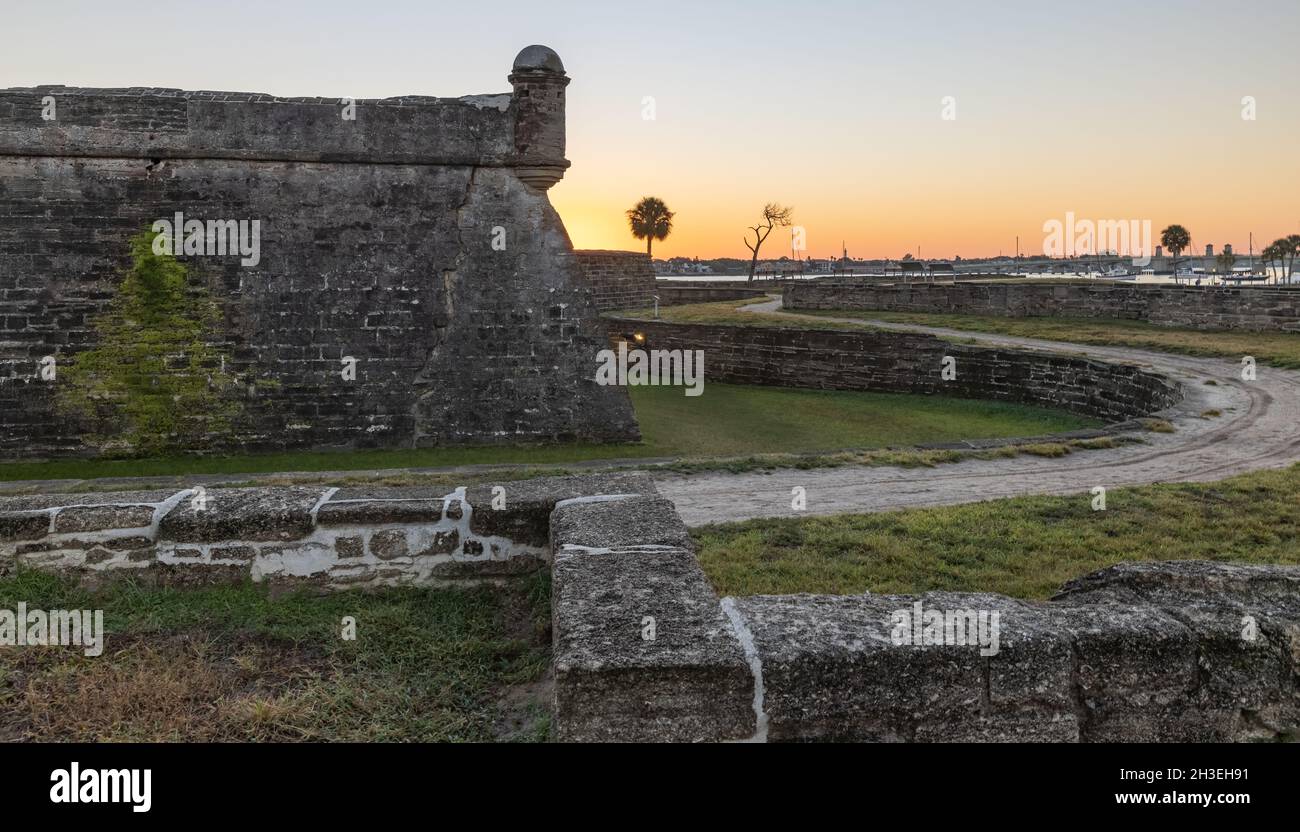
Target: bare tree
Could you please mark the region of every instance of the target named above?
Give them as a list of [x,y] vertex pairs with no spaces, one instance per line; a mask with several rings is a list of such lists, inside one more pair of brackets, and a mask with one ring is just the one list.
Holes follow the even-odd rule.
[[755,235],[756,241],[751,244],[746,233],[744,240],[746,247],[750,249],[753,255],[749,272],[749,282],[754,279],[759,251],[760,247],[775,227],[786,227],[792,224],[793,207],[783,207],[776,203],[767,203],[763,210],[763,221],[759,224],[749,228]]

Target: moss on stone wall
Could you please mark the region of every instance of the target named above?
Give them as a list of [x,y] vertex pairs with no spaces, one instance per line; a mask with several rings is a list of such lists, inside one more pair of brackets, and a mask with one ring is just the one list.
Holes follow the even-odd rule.
[[208,448],[227,435],[240,409],[236,380],[225,371],[226,356],[213,345],[222,324],[221,312],[204,287],[190,282],[186,267],[172,256],[156,254],[152,249],[153,233],[145,231],[130,240],[131,266],[106,310],[93,320],[97,346],[77,354],[59,371],[58,407],[65,415],[77,419],[87,430],[87,440],[104,453],[143,454]]

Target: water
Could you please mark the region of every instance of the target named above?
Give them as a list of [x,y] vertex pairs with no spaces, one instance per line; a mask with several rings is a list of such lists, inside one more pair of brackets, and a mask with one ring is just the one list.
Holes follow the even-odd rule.
[[[1062,273],[988,274],[987,279],[1016,278],[1042,280],[1062,279],[1067,280],[1093,279],[1142,284],[1196,285],[1197,276],[1180,275],[1177,281],[1170,275],[1139,275],[1135,277],[1119,278],[1107,277],[1085,272]],[[661,280],[680,282],[728,282],[745,281],[748,275],[697,274],[656,275]],[[880,273],[857,272],[845,273],[810,272],[805,274],[785,275],[779,279],[786,280],[829,278],[886,278]],[[1241,286],[1275,286],[1281,282],[1280,269],[1270,268],[1269,273],[1271,281],[1240,281]],[[926,278],[918,276],[903,277],[893,274],[887,276],[891,282],[929,282]],[[1201,285],[1223,285],[1224,281],[1215,275],[1200,275]],[[756,278],[753,282],[757,289],[773,282],[771,278]],[[1300,285],[1300,273],[1292,276],[1291,285]],[[935,278],[936,282],[945,282],[950,278],[946,275]],[[1238,281],[1228,281],[1226,285],[1238,285]]]

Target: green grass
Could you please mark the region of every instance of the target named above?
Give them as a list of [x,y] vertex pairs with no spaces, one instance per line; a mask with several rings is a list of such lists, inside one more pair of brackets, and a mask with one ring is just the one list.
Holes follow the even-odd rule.
[[[107,634],[104,654],[96,659],[71,646],[0,649],[0,740],[121,741],[467,741],[545,738],[546,714],[528,694],[547,666],[548,584],[543,576],[514,589],[398,589],[325,595],[291,594],[275,598],[255,585],[182,590],[144,587],[119,582],[91,595],[66,579],[30,570],[0,580],[0,609],[13,610],[21,600],[31,609],[103,609]],[[357,639],[347,642],[339,636],[344,616],[356,618]]]
[[337,471],[489,464],[536,465],[625,458],[711,458],[775,452],[800,453],[910,445],[969,439],[1040,435],[1091,426],[1097,423],[1065,413],[1006,403],[909,395],[706,384],[702,396],[686,397],[681,387],[630,387],[630,391],[644,437],[639,444],[526,446],[302,452],[220,457],[180,456],[148,459],[68,460],[0,464],[0,481],[115,477]]
[[1271,332],[1207,331],[1164,327],[1144,322],[1122,320],[1042,317],[1017,318],[937,313],[903,313],[856,310],[798,310],[798,314],[822,317],[852,318],[939,327],[1103,346],[1124,346],[1205,357],[1221,357],[1236,361],[1249,354],[1259,362],[1283,368],[1300,369],[1300,334]]
[[703,395],[692,399],[671,388],[636,388],[633,396],[649,449],[656,449],[654,455],[687,457],[732,456],[759,451],[812,452],[854,448],[875,448],[1012,436],[1035,436],[1095,426],[1100,423],[1063,412],[1008,403],[906,394],[828,391],[707,384]]
[[1031,600],[1050,597],[1067,580],[1122,561],[1184,559],[1300,564],[1300,465],[1283,470],[1253,473],[1211,484],[1168,484],[1109,490],[1105,511],[1092,511],[1091,496],[1013,498],[958,506],[859,515],[757,520],[694,529],[702,565],[721,595],[811,593],[917,593],[934,590],[991,591]]

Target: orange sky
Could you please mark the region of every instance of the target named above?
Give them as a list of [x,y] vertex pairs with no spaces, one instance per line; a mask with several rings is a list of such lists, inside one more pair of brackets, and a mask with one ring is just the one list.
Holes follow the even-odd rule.
[[[1230,242],[1244,252],[1251,230],[1259,243],[1300,231],[1300,4],[1294,0],[1096,0],[1086,3],[848,0],[659,0],[652,9],[602,0],[500,1],[490,6],[405,0],[371,3],[361,15],[348,0],[227,0],[218,15],[198,0],[172,0],[163,16],[145,0],[104,3],[46,0],[6,9],[5,49],[0,52],[0,86],[58,83],[92,86],[166,86],[328,96],[460,95],[508,91],[509,62],[523,45],[542,42],[558,51],[572,80],[568,90],[568,175],[549,192],[578,247],[644,249],[627,231],[623,212],[644,195],[658,196],[677,212],[676,229],[655,254],[747,257],[741,236],[768,200],[793,205],[812,256],[838,255],[842,239],[853,256],[897,258],[920,247],[924,256],[1012,254],[1018,234],[1024,252],[1040,252],[1049,219],[1150,220],[1155,232],[1174,221],[1190,228],[1196,249]],[[763,254],[789,253],[789,232],[776,232]],[[941,119],[944,97],[955,99],[956,120]],[[1256,119],[1241,118],[1246,95],[1256,101]],[[148,48],[123,48],[139,41],[147,20]],[[645,119],[647,98],[654,100],[654,119]]]

